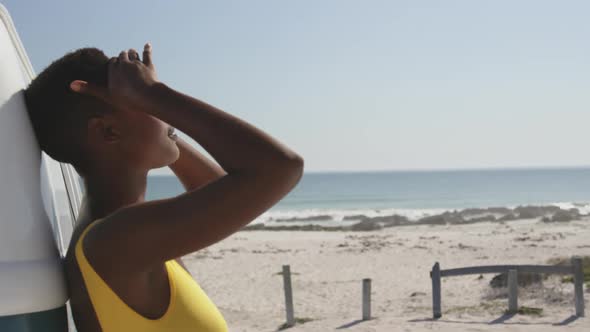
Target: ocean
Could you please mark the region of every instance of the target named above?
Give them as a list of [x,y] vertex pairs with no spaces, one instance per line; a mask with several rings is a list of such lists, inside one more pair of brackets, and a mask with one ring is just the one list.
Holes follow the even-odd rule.
[[[415,220],[449,211],[471,208],[505,207],[510,208],[527,205],[555,205],[565,209],[576,208],[583,214],[590,214],[590,168],[568,168],[566,169],[494,169],[472,170],[416,171],[341,172],[305,173],[296,187],[280,201],[252,222],[273,225],[286,221],[291,225],[317,224],[325,226],[348,225],[357,222],[362,217],[377,217],[399,215]],[[181,193],[185,190],[174,175],[149,175],[146,200],[170,197]]]

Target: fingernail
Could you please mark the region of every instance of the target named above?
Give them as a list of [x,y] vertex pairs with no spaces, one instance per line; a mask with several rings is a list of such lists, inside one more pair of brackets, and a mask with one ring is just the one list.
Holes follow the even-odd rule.
[[78,83],[76,82],[72,82],[70,85],[71,89],[75,91],[80,91],[80,87]]

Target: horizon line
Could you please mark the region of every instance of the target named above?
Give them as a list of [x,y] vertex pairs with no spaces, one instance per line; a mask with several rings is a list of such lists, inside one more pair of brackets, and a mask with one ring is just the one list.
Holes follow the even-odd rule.
[[[468,168],[464,167],[454,168],[426,168],[404,169],[376,169],[354,170],[316,170],[304,171],[304,174],[340,173],[368,173],[411,172],[442,172],[465,171],[492,171],[507,170],[505,171],[514,170],[549,170],[572,169],[590,169],[590,165],[562,165],[560,166],[504,166],[494,167],[496,166],[488,167],[472,167]],[[155,174],[150,174],[150,176],[170,176],[175,174],[170,170],[170,174],[163,173]]]

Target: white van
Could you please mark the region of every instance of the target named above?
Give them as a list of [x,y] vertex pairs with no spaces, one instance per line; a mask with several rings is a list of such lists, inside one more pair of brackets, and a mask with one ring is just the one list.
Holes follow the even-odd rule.
[[60,332],[75,331],[70,311],[63,262],[82,198],[82,188],[80,178],[71,165],[59,163],[40,151],[25,108],[23,92],[35,75],[31,64],[16,31],[10,16],[5,7],[0,4],[0,332]]

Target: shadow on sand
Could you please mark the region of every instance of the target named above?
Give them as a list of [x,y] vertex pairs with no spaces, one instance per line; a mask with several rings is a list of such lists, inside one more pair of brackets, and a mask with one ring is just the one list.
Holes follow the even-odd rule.
[[562,321],[557,323],[543,322],[536,323],[532,322],[509,322],[508,320],[515,316],[515,314],[504,314],[499,317],[491,321],[461,321],[442,319],[441,318],[437,319],[432,318],[414,319],[407,321],[410,322],[435,322],[464,324],[481,324],[494,325],[498,324],[513,325],[542,325],[565,326],[575,321],[580,317],[573,315],[568,317]]
[[347,323],[336,328],[337,329],[343,329],[351,327],[358,324],[362,322],[369,321],[376,318],[377,317],[371,317],[371,318],[367,320],[363,320],[361,319],[353,321],[349,323]]

